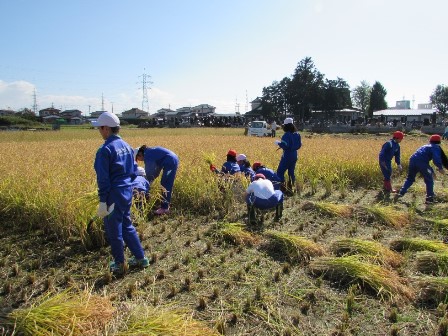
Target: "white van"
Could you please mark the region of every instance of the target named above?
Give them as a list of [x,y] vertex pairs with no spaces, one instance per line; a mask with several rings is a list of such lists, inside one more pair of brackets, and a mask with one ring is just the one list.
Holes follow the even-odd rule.
[[250,136],[257,136],[262,137],[267,136],[271,136],[271,131],[272,130],[268,129],[268,125],[266,121],[252,121],[249,126],[248,129],[247,135]]

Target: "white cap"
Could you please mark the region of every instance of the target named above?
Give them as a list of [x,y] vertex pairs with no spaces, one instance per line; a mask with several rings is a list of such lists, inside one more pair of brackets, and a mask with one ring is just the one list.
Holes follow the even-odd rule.
[[245,161],[247,158],[245,154],[239,154],[236,156],[236,160],[239,161]]
[[120,126],[120,121],[118,117],[114,114],[110,112],[104,112],[98,117],[97,121],[92,121],[92,125],[95,127],[106,126],[111,127],[115,127]]
[[138,152],[140,148],[141,147],[138,147],[134,148],[134,160],[136,160],[136,157]]
[[144,168],[142,167],[137,167],[136,174],[138,176],[146,176],[146,173]]
[[289,118],[289,117],[285,119],[283,125],[289,124],[293,124],[293,118]]

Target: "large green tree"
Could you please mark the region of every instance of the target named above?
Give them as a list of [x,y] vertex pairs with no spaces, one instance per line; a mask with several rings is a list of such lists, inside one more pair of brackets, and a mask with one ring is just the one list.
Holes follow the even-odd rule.
[[373,112],[381,110],[387,109],[388,106],[386,101],[385,98],[387,94],[386,90],[380,82],[376,81],[373,86],[370,95],[369,105],[368,112],[368,116],[371,117],[373,116]]
[[360,85],[359,85],[352,90],[352,99],[355,107],[359,108],[363,113],[367,112],[369,105],[370,100],[370,96],[372,88],[366,81],[361,81]]
[[307,57],[299,62],[292,76],[288,92],[288,104],[290,108],[290,113],[294,114],[299,120],[308,119],[311,115],[311,109],[321,109],[324,95],[324,90],[325,86],[324,79],[324,75],[318,71],[310,57]]
[[346,108],[351,108],[350,88],[348,84],[343,79],[338,77],[337,80],[326,80],[324,90],[322,105],[322,110],[326,113],[327,117],[333,117],[336,110],[340,110]]
[[288,110],[287,103],[288,89],[291,78],[285,77],[280,82],[274,81],[271,86],[263,88],[262,105],[262,112],[265,117],[273,117],[277,119],[286,115]]
[[448,109],[448,88],[443,85],[437,85],[437,86],[430,97],[430,102],[435,105],[436,109],[440,113],[444,118]]

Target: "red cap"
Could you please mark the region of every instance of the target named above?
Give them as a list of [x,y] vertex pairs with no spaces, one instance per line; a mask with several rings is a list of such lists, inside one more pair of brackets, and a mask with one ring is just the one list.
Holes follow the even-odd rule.
[[439,142],[440,144],[441,140],[441,136],[438,134],[433,134],[432,136],[431,134],[429,141],[432,142]]
[[395,131],[393,134],[393,138],[398,139],[403,139],[404,137],[404,133],[400,131]]
[[262,179],[266,179],[264,175],[260,173],[258,174],[256,174],[254,178],[254,180],[256,180],[260,178]]
[[236,157],[237,153],[234,149],[230,149],[227,154],[228,155],[230,155]]
[[262,165],[261,162],[257,162],[259,161],[253,163],[252,168],[254,171],[256,170]]

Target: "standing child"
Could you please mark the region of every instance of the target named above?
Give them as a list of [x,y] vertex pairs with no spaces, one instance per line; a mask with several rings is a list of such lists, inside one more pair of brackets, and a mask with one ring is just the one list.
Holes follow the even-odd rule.
[[95,158],[94,167],[97,175],[98,193],[99,199],[98,216],[103,218],[105,231],[110,245],[114,261],[110,263],[110,271],[117,276],[121,276],[125,274],[127,267],[124,258],[124,242],[128,246],[133,256],[128,262],[129,266],[148,267],[149,262],[145,255],[137,233],[131,221],[132,187],[132,182],[137,167],[135,163],[133,149],[119,136],[120,122],[115,114],[108,112],[103,112],[93,126],[98,127],[100,133],[105,142],[98,150]]
[[441,135],[435,134],[430,136],[429,143],[418,148],[414,154],[410,157],[408,173],[406,180],[396,197],[397,198],[404,196],[408,190],[415,181],[415,178],[418,172],[423,176],[426,187],[426,204],[430,204],[434,202],[434,176],[435,174],[433,169],[429,164],[431,159],[441,174],[445,174],[443,167],[447,168],[448,164],[445,154],[440,146],[441,140]]
[[159,175],[162,170],[163,171],[160,183],[163,189],[164,196],[162,200],[161,205],[155,212],[156,215],[161,215],[168,214],[170,210],[170,205],[174,183],[178,167],[179,160],[176,154],[168,149],[161,147],[148,147],[144,145],[136,149],[136,161],[144,161],[146,176],[150,185]]
[[[277,174],[279,177],[282,184],[283,190],[288,190],[293,192],[295,184],[295,169],[298,158],[298,151],[302,145],[301,141],[301,137],[296,128],[293,122],[293,118],[286,118],[282,126],[284,133],[280,141],[274,142],[283,150],[283,154],[279,163],[277,170]],[[286,171],[288,171],[289,180],[287,186],[285,183],[285,178],[284,176]]]
[[394,158],[400,172],[402,169],[400,151],[400,144],[404,137],[404,135],[401,131],[397,131],[393,133],[393,138],[388,141],[384,143],[379,154],[379,165],[381,170],[384,177],[383,190],[388,193],[392,192],[396,193],[396,190],[392,188],[391,182],[392,168],[392,159]]

